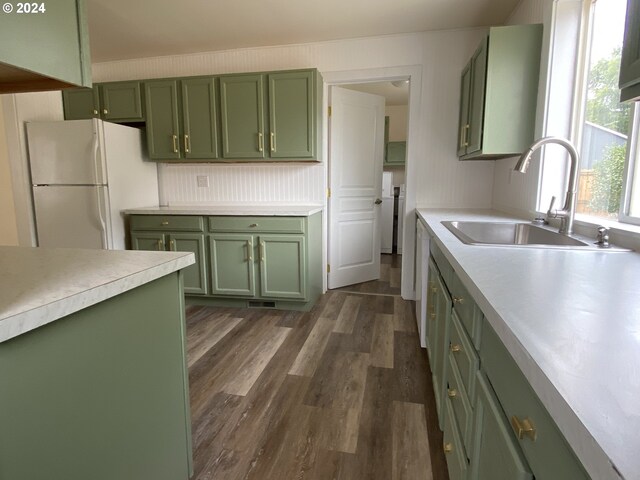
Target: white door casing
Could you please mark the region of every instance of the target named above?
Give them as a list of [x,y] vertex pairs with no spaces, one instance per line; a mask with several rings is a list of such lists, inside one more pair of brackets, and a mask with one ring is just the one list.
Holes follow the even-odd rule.
[[380,278],[380,205],[375,202],[382,197],[382,171],[384,140],[384,117],[385,101],[383,97],[345,89],[333,86],[331,90],[331,113],[329,129],[329,173],[330,183],[329,214],[329,238],[328,253],[330,268],[328,276],[328,288],[335,288]]

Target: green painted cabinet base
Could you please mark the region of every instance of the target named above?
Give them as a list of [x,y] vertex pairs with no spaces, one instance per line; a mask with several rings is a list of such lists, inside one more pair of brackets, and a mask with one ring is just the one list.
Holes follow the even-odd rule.
[[192,472],[191,437],[185,339],[184,308],[181,273],[175,272],[0,344],[0,478],[10,480],[61,480],[80,479],[103,480],[187,480]]

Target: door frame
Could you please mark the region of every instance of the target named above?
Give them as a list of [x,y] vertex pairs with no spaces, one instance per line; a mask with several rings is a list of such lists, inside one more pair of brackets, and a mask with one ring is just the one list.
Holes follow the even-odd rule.
[[[422,66],[418,65],[403,66],[332,72],[323,72],[324,85],[323,90],[323,107],[324,115],[322,143],[324,147],[324,191],[327,192],[330,184],[329,173],[330,162],[329,147],[329,120],[328,111],[330,87],[335,86],[341,86],[350,84],[386,82],[410,79],[409,90],[407,136],[407,155],[405,167],[405,204],[403,234],[403,243],[401,293],[402,298],[411,300],[415,299],[414,281],[415,257],[415,233],[416,219],[415,215],[417,183],[416,179],[417,161],[414,157],[420,137],[419,132],[419,117],[421,108],[422,76]],[[323,233],[323,264],[327,266],[328,258],[329,226],[328,217],[331,213],[326,193],[324,200]],[[327,291],[328,275],[325,268],[323,279],[323,291]]]

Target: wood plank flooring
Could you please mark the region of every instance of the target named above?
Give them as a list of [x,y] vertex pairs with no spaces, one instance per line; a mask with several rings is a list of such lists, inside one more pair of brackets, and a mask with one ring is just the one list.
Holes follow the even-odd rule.
[[426,354],[419,346],[412,304],[397,296],[375,295],[334,290],[323,296],[310,313],[247,309],[189,307],[187,311],[187,332],[195,479],[323,480],[327,479],[364,480],[386,479],[435,480],[448,479],[442,448],[442,434],[438,429],[432,388]]
[[400,295],[400,288],[402,255],[394,254],[381,254],[381,270],[380,279],[343,287],[337,289],[337,291],[389,295]]

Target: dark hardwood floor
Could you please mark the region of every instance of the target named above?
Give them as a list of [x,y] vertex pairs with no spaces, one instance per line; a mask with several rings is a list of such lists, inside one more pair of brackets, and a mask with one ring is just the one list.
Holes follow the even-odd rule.
[[413,305],[397,296],[350,293],[334,290],[323,296],[310,313],[300,312],[201,307],[189,307],[187,311],[188,350],[195,479],[323,480],[328,479],[362,480],[389,479],[448,479],[442,449],[442,435],[438,428],[426,352],[419,347]]

